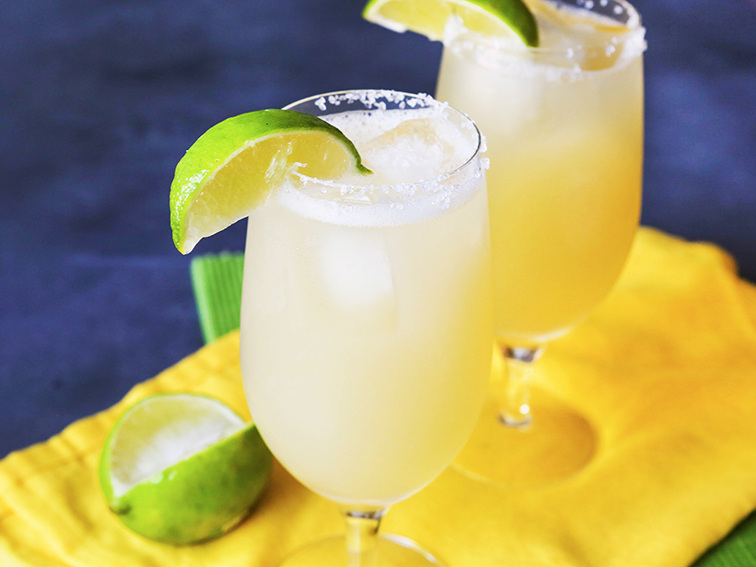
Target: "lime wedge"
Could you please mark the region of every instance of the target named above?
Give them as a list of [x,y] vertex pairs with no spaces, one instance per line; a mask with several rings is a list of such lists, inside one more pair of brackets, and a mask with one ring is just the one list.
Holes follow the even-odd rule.
[[472,31],[485,35],[498,36],[511,35],[513,31],[527,46],[535,47],[539,44],[537,23],[532,13],[523,0],[369,0],[363,11],[363,17],[369,21],[383,26],[397,32],[412,31],[426,36],[432,40],[443,40],[444,29],[450,16],[455,15],[461,17],[465,26]]
[[99,463],[99,482],[109,507],[128,528],[146,538],[176,545],[190,544],[218,537],[232,528],[247,516],[268,482],[272,464],[272,456],[253,424],[247,424],[225,404],[208,396],[183,393],[151,395],[131,406],[115,423],[106,439]]
[[350,170],[368,174],[354,145],[340,130],[317,117],[289,110],[270,109],[251,112],[227,119],[212,127],[192,145],[177,165],[170,193],[171,228],[175,245],[182,254],[188,254],[200,239],[218,232],[244,217],[295,170],[317,179],[335,179]]

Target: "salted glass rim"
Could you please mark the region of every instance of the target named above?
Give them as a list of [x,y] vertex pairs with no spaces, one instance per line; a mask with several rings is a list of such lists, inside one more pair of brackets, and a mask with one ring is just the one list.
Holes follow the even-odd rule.
[[[334,180],[325,180],[296,173],[294,175],[304,181],[316,183],[320,185],[345,190],[354,189],[362,191],[379,189],[385,192],[403,193],[412,190],[424,189],[429,192],[434,188],[449,190],[449,186],[444,182],[458,175],[481,160],[481,155],[485,148],[484,138],[479,128],[469,115],[447,103],[438,100],[428,93],[413,93],[390,89],[347,89],[312,95],[295,101],[284,106],[283,110],[294,110],[298,107],[310,103],[324,112],[317,117],[339,112],[325,112],[325,105],[336,107],[343,102],[350,103],[359,102],[364,106],[357,109],[346,109],[342,112],[357,111],[385,110],[385,103],[400,104],[390,109],[429,108],[433,106],[446,109],[457,115],[463,122],[470,125],[472,134],[475,138],[474,147],[469,157],[461,164],[452,170],[430,178],[426,178],[411,182],[399,183],[375,184],[367,183],[358,185],[351,183]],[[407,99],[419,102],[406,104]]]
[[645,30],[640,13],[628,0],[541,0],[546,3],[559,5],[563,4],[572,9],[596,13],[597,6],[604,8],[608,5],[617,5],[623,7],[623,13],[627,14],[627,21],[623,21],[604,12],[601,16],[614,20],[628,31],[620,38],[607,36],[606,39],[598,39],[588,42],[582,42],[574,46],[545,47],[541,46],[528,46],[520,41],[513,38],[503,38],[485,35],[468,29],[462,23],[451,18],[446,31],[446,36],[443,41],[445,47],[458,44],[466,40],[473,39],[477,47],[493,51],[505,53],[525,53],[533,56],[562,54],[567,56],[576,50],[593,49],[627,44],[633,42],[638,43],[637,54],[641,54],[646,50],[645,39]]

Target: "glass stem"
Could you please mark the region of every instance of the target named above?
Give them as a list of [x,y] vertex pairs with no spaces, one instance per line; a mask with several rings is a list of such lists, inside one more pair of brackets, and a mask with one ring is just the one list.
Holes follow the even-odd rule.
[[507,371],[506,390],[503,397],[499,414],[499,419],[504,425],[512,427],[526,427],[531,421],[530,399],[532,379],[534,374],[535,362],[543,351],[543,347],[518,347],[502,346],[501,351],[505,361]]
[[346,522],[346,540],[348,556],[348,567],[377,567],[376,550],[380,523],[386,511],[386,508],[364,510],[342,509]]

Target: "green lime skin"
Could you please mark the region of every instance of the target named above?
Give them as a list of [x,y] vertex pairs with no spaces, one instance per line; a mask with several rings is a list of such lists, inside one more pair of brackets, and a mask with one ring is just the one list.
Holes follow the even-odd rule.
[[109,479],[109,449],[107,445],[101,456],[99,475],[100,484],[110,508],[124,525],[134,532],[148,539],[175,545],[194,544],[219,537],[234,527],[248,516],[269,481],[273,458],[255,426],[252,424],[198,453],[165,469],[133,487],[120,497],[115,497]]

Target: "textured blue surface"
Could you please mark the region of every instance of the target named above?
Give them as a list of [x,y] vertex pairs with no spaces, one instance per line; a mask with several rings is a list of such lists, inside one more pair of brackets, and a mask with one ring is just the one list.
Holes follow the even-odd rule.
[[[256,108],[277,107],[313,93],[348,88],[374,87],[433,92],[441,47],[415,34],[396,34],[361,20],[362,1],[348,0],[128,0],[4,0],[0,15],[0,323],[0,456],[48,438],[76,419],[105,408],[119,400],[131,386],[157,373],[203,345],[189,278],[189,260],[173,248],[168,221],[168,190],[175,164],[186,149],[208,127],[226,117]],[[756,281],[756,3],[745,0],[636,0],[648,30],[647,75],[647,123],[644,222],[685,237],[715,241],[735,255],[746,278]],[[243,223],[199,244],[196,253],[243,248]]]

